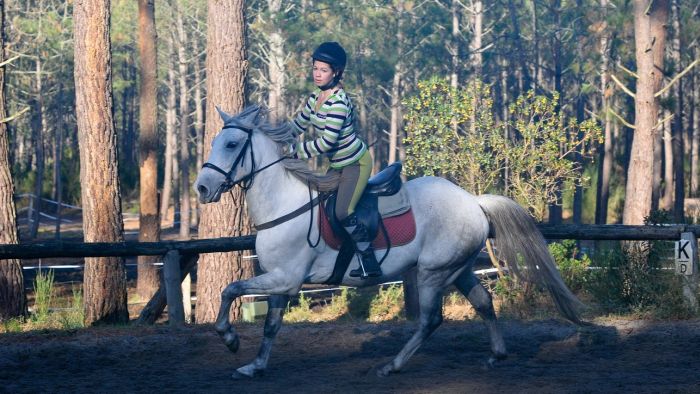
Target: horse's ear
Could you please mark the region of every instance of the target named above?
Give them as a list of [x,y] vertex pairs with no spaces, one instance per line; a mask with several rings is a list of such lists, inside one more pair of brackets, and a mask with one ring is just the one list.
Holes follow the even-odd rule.
[[260,114],[261,110],[261,106],[257,105],[256,103],[245,108],[242,112],[237,115],[238,120],[243,123],[254,125],[258,123],[258,118]]
[[233,117],[222,110],[219,106],[215,106],[216,109],[222,119],[224,124],[227,124]]

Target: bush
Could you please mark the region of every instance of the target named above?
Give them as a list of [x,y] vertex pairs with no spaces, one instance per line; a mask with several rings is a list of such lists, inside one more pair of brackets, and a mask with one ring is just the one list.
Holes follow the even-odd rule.
[[54,293],[54,275],[53,270],[49,270],[45,273],[38,269],[34,284],[34,293],[35,297],[33,319],[36,323],[43,323],[48,320],[49,312]]
[[590,258],[584,254],[579,257],[579,252],[576,241],[572,240],[565,240],[560,243],[553,243],[549,244],[549,249],[560,272],[567,286],[572,292],[576,293],[585,289],[590,279],[590,273],[589,268],[591,264]]

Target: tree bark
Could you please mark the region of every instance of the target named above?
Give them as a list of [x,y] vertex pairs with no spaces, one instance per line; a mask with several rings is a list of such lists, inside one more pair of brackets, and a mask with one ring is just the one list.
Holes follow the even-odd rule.
[[[697,69],[692,70],[691,91],[689,106],[688,127],[691,128],[691,168],[690,195],[693,197],[697,197],[700,190],[700,116],[696,107],[697,104],[700,99],[700,95],[698,95],[698,73]],[[697,45],[693,50],[697,57],[698,52]]]
[[[215,109],[215,105],[220,105],[226,112],[237,113],[243,108],[245,99],[245,82],[248,65],[246,54],[244,4],[243,0],[209,0],[207,22],[207,55],[206,59],[207,87],[206,125],[204,147],[204,157],[208,156],[212,141],[223,125],[221,120]],[[215,253],[202,255],[199,262],[195,318],[198,323],[211,322],[215,320],[219,309],[222,290],[231,282],[245,278],[253,274],[250,265],[244,262],[240,253]],[[250,233],[250,225],[243,207],[243,194],[240,188],[235,188],[232,192],[223,195],[219,204],[208,204],[202,206],[199,237],[206,238],[236,236]],[[237,320],[240,316],[241,299],[237,299],[232,306],[232,318]]]
[[[0,244],[18,244],[18,238],[15,207],[13,198],[14,186],[10,170],[7,122],[0,122]],[[9,319],[26,315],[27,311],[27,306],[21,262],[17,258],[7,260],[0,260],[0,322]],[[5,0],[0,0],[0,62],[5,62]],[[0,119],[7,118],[5,91],[5,67],[0,67]]]
[[[32,139],[34,144],[35,164],[35,168],[33,208],[31,212],[31,219],[29,229],[29,235],[30,239],[35,239],[38,234],[40,219],[45,162],[45,154],[43,138],[45,132],[44,105],[42,78],[42,59],[39,53],[37,53],[35,68],[36,97],[33,101],[34,106],[32,120]],[[37,39],[41,38],[41,29],[40,27]]]
[[168,215],[173,187],[174,181],[174,157],[176,150],[175,136],[176,120],[176,99],[175,72],[171,61],[174,50],[172,41],[172,37],[167,37],[167,44],[168,51],[167,62],[167,73],[168,77],[166,81],[167,90],[168,90],[166,101],[165,119],[166,143],[164,157],[164,178],[163,189],[161,197],[161,218],[167,221],[169,217]]
[[[139,174],[140,178],[139,197],[140,206],[139,215],[139,241],[146,242],[157,242],[160,238],[160,220],[157,182],[158,164],[157,99],[157,35],[155,21],[155,0],[139,0],[139,34],[138,41],[140,62],[139,119],[139,135],[138,139],[139,159]],[[154,264],[162,259],[158,256],[138,256],[137,275],[137,293],[141,300],[150,299],[157,290],[160,284],[159,269]]]
[[481,0],[475,0],[472,2],[473,6],[473,11],[470,19],[471,19],[472,38],[470,42],[470,56],[473,73],[477,79],[482,80],[483,56],[482,52],[483,40],[483,4]]
[[[199,54],[199,40],[196,34],[192,41],[193,47],[193,51],[196,55],[194,62],[194,89],[195,121],[194,125],[196,137],[196,166],[197,170],[201,169],[204,161],[203,156],[204,122],[203,98],[201,61],[202,61],[201,57]],[[199,222],[199,213],[200,207],[198,202],[195,202],[196,209],[193,210],[192,215],[192,220],[197,226]]]
[[[685,185],[684,166],[684,160],[685,152],[683,126],[683,114],[684,100],[683,77],[675,81],[674,92],[676,98],[675,103],[673,120],[671,125],[673,162],[674,186],[674,195],[672,207],[674,222],[681,223],[685,222],[684,211]],[[677,72],[681,72],[683,69],[682,65],[681,50],[683,47],[681,40],[681,13],[679,0],[673,0],[672,11],[672,21],[674,34],[671,45],[672,47],[671,53]]]
[[186,53],[187,37],[184,26],[182,14],[182,10],[177,6],[177,2],[174,2],[175,6],[178,43],[177,58],[178,56],[178,81],[180,97],[179,102],[180,124],[179,136],[180,186],[180,227],[179,236],[181,240],[186,240],[190,239],[190,189],[189,164],[190,156],[189,147],[190,143],[189,128],[189,98],[187,82],[187,73],[188,71]]
[[[609,68],[609,45],[610,41],[609,37],[608,26],[604,25],[600,38],[600,44],[601,60],[600,75],[601,103],[603,116],[604,142],[600,148],[599,158],[596,206],[596,224],[606,224],[608,213],[608,203],[613,160],[613,145],[612,124],[609,113],[610,105],[609,97],[610,91],[608,86],[609,80],[608,70]],[[600,0],[600,5],[603,12],[603,19],[605,20],[607,16],[607,0]]]
[[394,68],[394,75],[392,80],[391,97],[391,114],[390,125],[389,142],[388,163],[390,164],[396,161],[397,157],[399,142],[400,117],[401,95],[401,86],[404,69],[403,48],[404,34],[403,30],[404,18],[404,0],[399,0],[396,5],[397,19],[396,35],[397,49],[397,61]]
[[668,17],[668,0],[658,0],[651,3],[644,0],[634,0],[634,22],[637,70],[638,79],[635,100],[635,133],[633,141],[627,179],[623,219],[623,224],[642,224],[651,211],[651,203],[654,138],[658,116],[658,99],[653,95],[659,90],[662,81],[663,59],[665,43],[665,27]]
[[284,46],[284,38],[279,23],[279,14],[282,4],[282,0],[267,0],[270,17],[269,22],[272,28],[268,38],[269,51],[268,66],[268,76],[270,84],[268,94],[268,103],[270,110],[270,119],[274,122],[280,122],[286,119],[286,103],[284,98],[284,94],[286,82],[286,72]]
[[660,208],[664,210],[671,211],[673,206],[674,180],[674,165],[677,159],[674,155],[672,144],[673,144],[673,140],[671,127],[671,122],[667,120],[661,127],[663,127],[663,154],[664,158],[663,163],[663,191],[660,204]]
[[522,81],[521,92],[516,92],[516,96],[522,92],[528,91],[532,86],[532,82],[528,68],[526,54],[523,47],[516,5],[514,0],[508,0],[508,9],[512,30],[511,34],[516,53],[515,55],[517,58],[519,63]]
[[[83,229],[86,242],[118,242],[123,240],[120,190],[117,159],[117,144],[112,115],[113,100],[112,91],[110,40],[110,0],[77,0],[74,5],[74,44],[76,104],[76,114],[79,138],[81,194],[83,213]],[[126,279],[123,258],[85,258],[84,286],[85,323],[89,325],[100,323],[123,323],[128,321]]]

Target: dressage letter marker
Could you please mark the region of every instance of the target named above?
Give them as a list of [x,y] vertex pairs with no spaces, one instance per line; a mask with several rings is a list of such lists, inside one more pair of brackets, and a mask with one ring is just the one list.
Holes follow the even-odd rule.
[[675,243],[675,254],[674,252],[676,267],[676,273],[680,275],[691,275],[694,273],[694,269],[697,253],[697,245],[695,239],[695,237],[688,233],[683,233],[681,239]]

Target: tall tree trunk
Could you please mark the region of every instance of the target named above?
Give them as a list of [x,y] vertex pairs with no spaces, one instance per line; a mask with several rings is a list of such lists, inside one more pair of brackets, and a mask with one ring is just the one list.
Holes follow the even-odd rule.
[[663,161],[664,157],[663,148],[663,134],[662,133],[656,133],[654,137],[654,145],[653,152],[654,158],[653,163],[652,194],[651,211],[658,210],[660,205],[663,174]]
[[[194,60],[194,89],[195,121],[194,125],[196,137],[196,169],[201,169],[204,161],[203,156],[204,122],[203,98],[201,61],[201,57],[199,54],[199,39],[195,36],[192,41],[193,47],[193,52],[196,56]],[[196,202],[197,209],[194,209],[192,213],[192,219],[195,224],[199,224],[199,210],[201,209],[198,202]]]
[[[562,56],[561,29],[561,16],[560,14],[561,4],[560,0],[554,0],[551,7],[555,13],[555,32],[553,36],[553,43],[552,48],[553,52],[554,72],[554,91],[558,93],[559,97],[555,107],[557,112],[562,110],[562,103],[565,93],[562,86],[563,72]],[[556,199],[555,203],[549,205],[549,223],[554,224],[558,224],[562,222],[562,199],[561,182],[557,182],[557,190],[555,191]]]
[[31,212],[31,220],[29,230],[29,237],[34,240],[38,234],[42,201],[42,196],[45,162],[44,142],[43,138],[45,131],[43,87],[42,82],[42,59],[38,52],[35,66],[36,98],[33,102],[34,106],[32,121],[32,139],[34,143],[35,155],[35,168],[33,209]]
[[[597,191],[596,204],[596,224],[607,224],[609,194],[613,160],[613,145],[612,124],[609,111],[610,105],[609,95],[610,90],[608,86],[609,80],[609,47],[610,43],[608,27],[606,23],[600,37],[600,47],[601,59],[600,76],[601,102],[603,117],[604,141],[600,149],[599,158]],[[600,0],[600,5],[604,14],[603,18],[607,20],[607,0]]]
[[174,50],[172,41],[172,37],[168,37],[167,42],[168,53],[167,60],[167,81],[166,79],[167,92],[165,118],[165,127],[166,135],[164,159],[164,178],[163,189],[161,197],[161,218],[167,221],[169,218],[168,214],[169,210],[174,181],[173,177],[174,169],[174,156],[176,151],[175,142],[176,114],[176,93],[175,72],[171,61]]
[[390,164],[396,161],[397,157],[399,142],[400,117],[401,95],[401,86],[404,69],[403,49],[404,35],[403,29],[405,6],[403,0],[399,0],[396,5],[397,19],[396,41],[397,43],[397,61],[394,68],[394,75],[392,80],[391,97],[391,115],[390,124],[389,143],[388,162]]
[[[139,0],[139,31],[138,42],[140,63],[139,116],[139,135],[138,139],[139,159],[139,175],[140,179],[139,196],[140,207],[139,214],[139,242],[159,242],[161,229],[160,222],[157,180],[158,176],[158,147],[159,143],[157,128],[157,37],[155,21],[155,0]],[[160,281],[158,268],[154,264],[162,259],[158,256],[139,256],[137,267],[137,293],[142,300],[150,299],[158,289]]]
[[175,1],[176,7],[176,20],[178,40],[178,48],[177,52],[178,60],[178,82],[180,95],[179,104],[180,122],[179,139],[180,147],[179,151],[180,155],[180,208],[180,226],[179,237],[183,240],[190,240],[190,193],[189,164],[190,157],[189,148],[190,141],[189,134],[189,98],[187,82],[187,74],[188,70],[186,54],[187,38],[183,21],[182,12]]
[[[473,73],[476,78],[480,80],[482,79],[483,58],[482,50],[483,42],[483,4],[481,0],[475,0],[472,2],[473,6],[473,11],[471,17],[471,29],[472,37],[470,41],[470,56]],[[453,0],[454,3],[457,0]]]
[[664,210],[671,211],[673,204],[674,180],[674,164],[678,159],[673,155],[671,122],[667,119],[662,126],[663,128],[663,154],[664,158],[663,163],[663,189],[662,198],[660,204],[660,208]]
[[[220,105],[225,111],[236,113],[243,108],[245,100],[245,82],[248,65],[246,56],[244,4],[243,0],[208,0],[208,22],[206,67],[207,73],[207,102],[204,156],[208,156],[212,140],[222,126],[221,120],[215,109],[215,105]],[[222,290],[231,282],[249,277],[252,273],[252,266],[243,260],[240,252],[203,254],[198,264],[196,319],[198,323],[211,322],[215,320],[220,304]],[[243,204],[243,194],[240,188],[236,188],[232,193],[226,193],[218,204],[207,204],[202,207],[199,238],[213,238],[249,234],[251,229]],[[239,298],[232,306],[232,319],[239,319],[241,302]]]
[[[13,198],[14,186],[10,170],[9,153],[9,144],[6,122],[0,122],[0,244],[18,244],[18,238],[15,207]],[[21,262],[17,259],[10,260],[0,260],[0,321],[26,315],[27,311],[27,306]],[[0,0],[0,63],[5,61],[5,0]],[[0,119],[7,118],[5,91],[5,66],[0,68]]]
[[[672,125],[672,144],[674,184],[674,197],[672,206],[674,222],[681,223],[685,222],[684,211],[685,185],[684,168],[684,160],[685,152],[683,126],[683,116],[684,98],[683,79],[681,78],[675,82],[674,91],[676,97]],[[682,64],[681,51],[683,44],[681,41],[681,13],[679,0],[673,0],[672,11],[672,22],[674,34],[671,44],[671,54],[677,73],[683,70]]]
[[[83,209],[83,229],[86,242],[123,242],[123,228],[117,158],[117,144],[112,115],[113,100],[112,91],[110,40],[110,0],[76,0],[74,7],[74,40],[76,115],[79,135],[81,196]],[[126,275],[122,258],[85,258],[84,286],[85,323],[89,325],[99,323],[124,323],[128,321]]]
[[270,108],[271,121],[280,122],[286,119],[286,103],[284,98],[284,94],[286,82],[286,74],[284,44],[284,38],[278,20],[282,4],[282,0],[268,0],[268,7],[270,15],[270,23],[272,30],[268,37],[269,52],[268,65],[268,76],[270,84],[268,94],[268,104]]
[[458,0],[452,0],[450,4],[451,22],[451,35],[449,40],[447,40],[447,50],[451,57],[450,85],[453,89],[457,89],[459,82],[460,58],[460,42],[461,40],[459,14],[459,4]]
[[[55,224],[55,238],[60,240],[60,234],[62,215],[62,190],[61,167],[63,148],[63,130],[66,125],[65,118],[65,114],[58,115],[59,120],[54,137],[54,146],[53,181],[53,197],[55,201],[56,207],[55,215],[56,219]],[[63,84],[60,84],[59,89],[59,102],[63,104],[64,96],[64,89]],[[61,109],[63,113],[63,106],[60,106]]]
[[638,77],[635,100],[635,133],[633,141],[627,179],[623,219],[623,224],[643,224],[645,218],[651,211],[652,178],[653,164],[654,137],[658,120],[658,99],[654,96],[661,86],[665,40],[665,27],[668,17],[668,0],[658,0],[651,3],[644,0],[634,0],[634,15],[635,47]]
[[[698,114],[697,104],[700,100],[700,96],[698,90],[699,85],[698,80],[698,72],[696,68],[692,72],[690,101],[688,107],[689,107],[688,126],[691,130],[691,167],[690,196],[697,197],[700,190],[700,114]],[[694,52],[697,57],[698,50],[696,45]]]
[[515,0],[508,0],[508,9],[512,30],[511,34],[516,53],[515,56],[517,57],[519,64],[519,69],[521,73],[520,77],[522,78],[522,85],[520,92],[516,92],[516,96],[520,93],[531,89],[532,85],[532,80],[528,69],[526,53],[523,47],[517,10],[515,3]]

